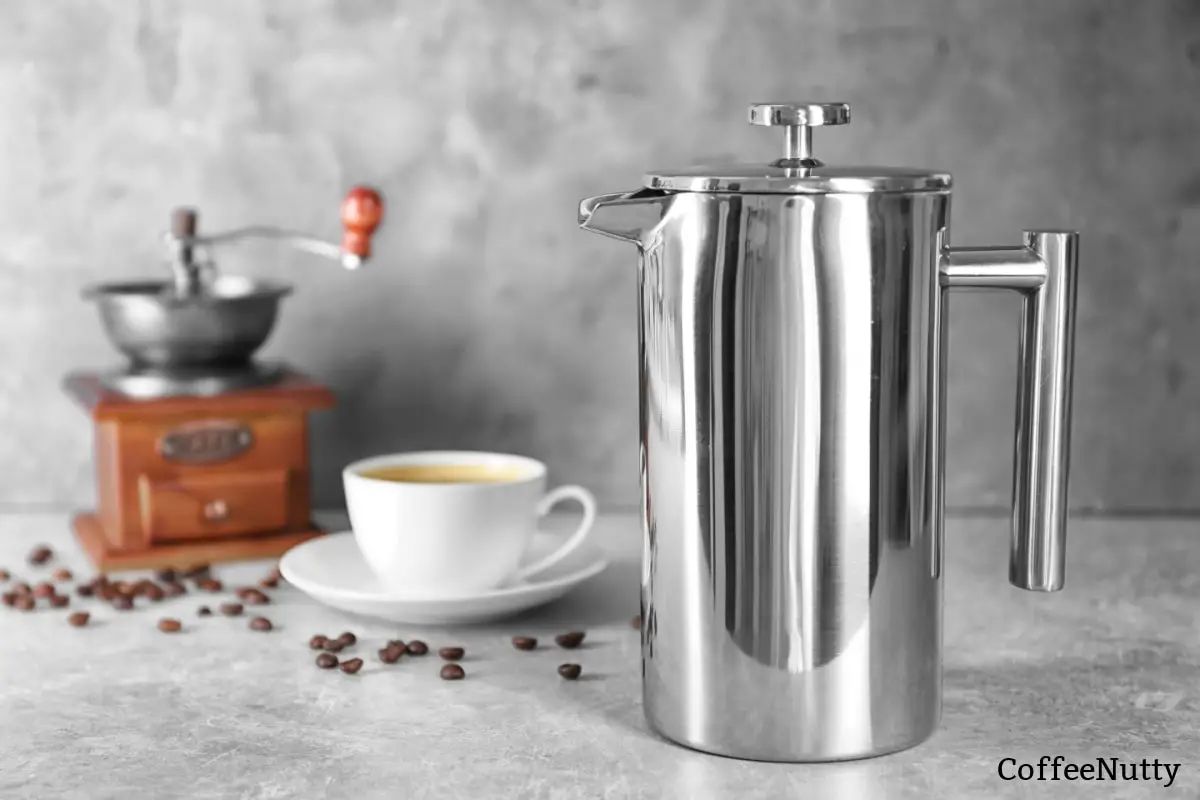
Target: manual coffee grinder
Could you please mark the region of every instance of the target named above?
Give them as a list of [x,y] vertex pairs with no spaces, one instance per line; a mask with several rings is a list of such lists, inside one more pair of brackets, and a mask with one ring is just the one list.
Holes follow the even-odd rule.
[[1009,581],[1022,589],[1053,592],[1063,586],[1078,235],[1064,230],[1028,230],[1021,245],[988,249],[950,247],[951,178],[947,173],[909,168],[826,166],[812,154],[812,128],[849,122],[846,104],[802,102],[754,105],[749,122],[784,130],[784,153],[775,161],[652,171],[637,191],[588,198],[579,206],[580,225],[638,247],[641,474],[645,550],[642,585],[644,710],[652,727],[670,740],[713,753],[760,760],[819,761],[861,758],[911,747],[935,731],[941,711],[946,306],[951,289],[1006,289],[1023,297]]
[[218,272],[211,255],[217,248],[252,239],[270,239],[337,262],[352,271],[371,258],[370,238],[383,217],[382,197],[371,188],[356,187],[340,206],[345,235],[340,245],[274,227],[253,226],[218,234],[201,235],[195,209],[176,209],[166,241],[171,279],[107,283],[89,287],[83,295],[97,304],[106,335],[129,362],[123,370],[74,372],[65,379],[65,391],[88,412],[94,424],[97,509],[74,516],[73,529],[82,547],[100,572],[275,557],[321,531],[311,522],[307,412],[335,405],[330,389],[286,364],[263,362],[252,358],[274,328],[281,301],[292,287]]

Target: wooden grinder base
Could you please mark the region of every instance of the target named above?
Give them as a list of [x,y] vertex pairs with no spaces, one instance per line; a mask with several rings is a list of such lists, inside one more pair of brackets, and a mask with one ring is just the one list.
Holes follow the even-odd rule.
[[[76,514],[71,521],[74,534],[96,569],[102,573],[136,569],[183,568],[204,564],[276,558],[294,546],[324,533],[310,519],[307,411],[333,406],[333,393],[298,373],[289,372],[279,384],[204,398],[179,397],[148,400],[128,398],[106,390],[95,373],[69,375],[64,385],[69,395],[88,410],[96,427],[97,511]],[[227,458],[211,462],[188,463],[163,457],[163,439],[174,431],[214,421],[221,425],[240,425],[250,432],[251,446]],[[202,522],[197,510],[215,502],[229,506],[230,518],[209,524]]]
[[102,573],[129,570],[170,568],[186,568],[203,564],[223,563],[276,558],[295,546],[325,533],[314,525],[308,530],[298,532],[242,537],[236,540],[215,540],[175,545],[158,545],[148,550],[128,552],[113,549],[108,545],[96,514],[87,512],[73,515],[72,528],[76,538],[98,571]]

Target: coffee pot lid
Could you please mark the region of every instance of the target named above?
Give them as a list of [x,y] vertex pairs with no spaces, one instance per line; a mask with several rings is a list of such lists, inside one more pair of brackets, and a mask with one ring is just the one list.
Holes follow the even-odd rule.
[[754,125],[783,127],[785,134],[785,156],[770,163],[707,165],[678,170],[657,170],[646,174],[644,186],[656,190],[698,192],[806,194],[945,191],[951,187],[951,176],[947,173],[911,168],[828,166],[813,156],[812,147],[812,127],[840,125],[850,122],[849,104],[837,102],[754,103],[749,109],[749,122]]

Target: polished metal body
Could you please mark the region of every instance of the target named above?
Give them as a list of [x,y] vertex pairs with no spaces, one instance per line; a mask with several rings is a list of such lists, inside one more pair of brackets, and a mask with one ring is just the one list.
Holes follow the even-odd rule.
[[752,111],[751,121],[788,126],[786,156],[771,165],[653,173],[642,190],[587,199],[580,207],[580,225],[639,246],[641,484],[645,543],[642,584],[644,707],[649,723],[663,736],[696,749],[764,761],[825,761],[878,755],[916,745],[934,731],[940,718],[946,294],[953,287],[1010,288],[1025,296],[1016,444],[1011,582],[1025,589],[1052,591],[1062,587],[1077,240],[1075,233],[1029,232],[1020,248],[960,251],[949,247],[950,181],[947,175],[910,170],[826,169],[812,154],[809,124],[846,122],[836,104],[774,104]]

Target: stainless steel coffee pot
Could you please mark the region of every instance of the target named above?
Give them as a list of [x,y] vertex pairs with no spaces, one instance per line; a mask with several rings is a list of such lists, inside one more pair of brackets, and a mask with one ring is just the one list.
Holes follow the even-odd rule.
[[760,761],[828,761],[879,755],[916,745],[934,732],[941,715],[941,686],[946,320],[948,289],[1013,289],[1023,297],[1016,433],[1010,581],[1022,589],[1053,592],[1063,586],[1078,234],[1064,231],[1026,231],[1023,246],[979,249],[950,247],[950,175],[915,169],[825,166],[812,153],[812,127],[849,122],[846,104],[798,102],[752,106],[750,123],[784,128],[786,153],[775,162],[650,172],[641,190],[584,199],[578,212],[581,227],[633,243],[639,248],[640,458],[645,550],[642,581],[644,710],[651,726],[663,736],[696,749]]

